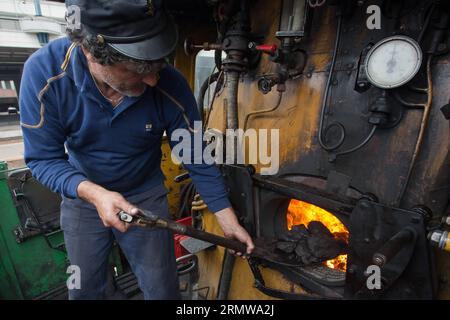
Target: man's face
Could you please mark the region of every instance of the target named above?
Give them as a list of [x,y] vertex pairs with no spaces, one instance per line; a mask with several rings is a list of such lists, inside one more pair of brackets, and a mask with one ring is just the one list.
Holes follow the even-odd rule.
[[115,63],[112,65],[102,65],[96,62],[90,53],[85,51],[85,54],[88,60],[92,74],[99,80],[105,83],[113,89],[123,95],[133,97],[141,96],[145,90],[146,85],[152,86],[156,86],[159,76],[157,72],[139,72],[131,62],[125,62]]

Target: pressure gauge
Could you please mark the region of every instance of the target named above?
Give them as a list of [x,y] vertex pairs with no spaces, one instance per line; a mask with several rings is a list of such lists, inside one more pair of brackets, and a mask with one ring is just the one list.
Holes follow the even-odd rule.
[[384,39],[374,45],[370,50],[367,55],[365,63],[365,67],[368,80],[375,86],[384,89],[396,88],[403,85],[408,82],[416,75],[420,68],[422,61],[422,52],[420,47],[416,41],[406,36],[393,36]]

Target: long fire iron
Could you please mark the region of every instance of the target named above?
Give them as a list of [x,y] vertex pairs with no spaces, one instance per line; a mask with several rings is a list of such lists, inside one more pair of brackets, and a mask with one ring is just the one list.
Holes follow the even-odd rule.
[[[118,213],[119,219],[124,222],[141,227],[148,228],[157,228],[168,229],[177,234],[186,235],[193,238],[201,240],[233,250],[236,252],[246,253],[246,245],[236,240],[233,240],[187,226],[158,216],[152,213],[151,211],[139,209],[140,213],[135,215],[131,215],[123,211]],[[302,265],[302,263],[295,259],[290,259],[287,257],[264,247],[259,246],[255,243],[255,247],[250,257],[261,259],[274,263],[290,267],[297,267]]]

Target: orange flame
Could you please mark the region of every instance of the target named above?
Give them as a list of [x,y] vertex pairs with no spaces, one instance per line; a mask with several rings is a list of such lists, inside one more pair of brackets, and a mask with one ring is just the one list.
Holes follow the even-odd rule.
[[[293,226],[303,224],[307,227],[310,221],[319,221],[324,224],[337,239],[348,241],[348,231],[339,219],[329,212],[317,206],[301,201],[293,199],[290,202],[287,213],[287,226],[290,231]],[[324,264],[330,268],[340,270],[345,272],[347,265],[347,255],[340,255],[334,259],[326,261]]]

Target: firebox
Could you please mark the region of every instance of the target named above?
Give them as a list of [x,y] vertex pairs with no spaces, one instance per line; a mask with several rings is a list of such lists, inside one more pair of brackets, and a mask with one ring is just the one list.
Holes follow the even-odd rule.
[[[281,242],[279,246],[279,250],[286,249],[289,243],[299,243],[291,239],[307,242],[302,246],[296,246],[299,252],[304,246],[308,251],[305,257],[305,263],[316,261],[320,262],[328,256],[330,258],[322,264],[332,269],[336,269],[345,272],[347,264],[347,256],[345,248],[348,246],[348,230],[342,222],[331,213],[319,207],[309,203],[295,199],[290,199],[286,215],[286,220],[280,219],[282,221],[286,221],[286,226],[288,231],[284,233],[284,238],[289,241]],[[317,237],[312,236],[312,231]]]
[[[435,292],[435,281],[432,277],[433,262],[430,253],[425,231],[426,214],[418,210],[405,210],[389,207],[379,203],[374,195],[363,193],[349,186],[338,191],[329,178],[295,175],[287,175],[280,177],[267,177],[256,174],[251,166],[227,166],[221,168],[229,189],[231,201],[241,222],[258,244],[264,244],[281,254],[301,261],[301,266],[295,267],[282,265],[269,261],[251,259],[250,263],[255,279],[255,287],[267,294],[275,297],[289,299],[386,299],[411,298],[428,299],[433,297]],[[309,294],[294,294],[266,287],[259,268],[268,268],[280,271],[291,281],[303,287]]]

